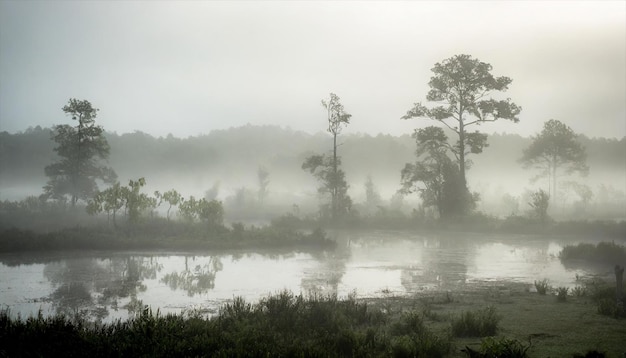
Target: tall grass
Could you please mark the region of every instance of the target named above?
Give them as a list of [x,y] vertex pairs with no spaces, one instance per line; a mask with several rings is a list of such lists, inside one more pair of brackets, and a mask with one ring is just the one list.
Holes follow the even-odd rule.
[[498,329],[498,325],[501,318],[496,312],[495,307],[490,306],[482,310],[462,312],[460,316],[452,321],[452,326],[451,326],[453,335],[457,337],[479,337],[492,336],[496,334]]
[[423,323],[422,317],[416,312],[408,312],[400,317],[393,318],[351,297],[340,301],[335,296],[306,298],[286,291],[262,299],[258,304],[250,304],[239,298],[223,306],[216,317],[206,319],[197,314],[163,316],[145,309],[132,319],[108,324],[88,324],[60,316],[45,318],[41,315],[26,320],[11,319],[7,311],[0,312],[0,356],[88,356],[92,357],[131,356],[169,357],[176,356],[221,356],[225,357],[272,356],[311,356],[315,357],[346,356],[378,357],[403,356],[443,357],[451,350],[451,336],[434,334]]

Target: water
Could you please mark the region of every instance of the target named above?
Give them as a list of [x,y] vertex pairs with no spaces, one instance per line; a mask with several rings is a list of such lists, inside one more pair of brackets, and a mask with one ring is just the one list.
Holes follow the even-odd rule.
[[166,253],[158,252],[96,252],[40,254],[34,256],[18,255],[0,255],[0,304],[14,316],[28,317],[41,311],[44,316],[61,313],[109,322],[118,318],[125,319],[148,306],[164,314],[198,310],[210,315],[215,313],[223,303],[240,296],[253,303],[266,295],[286,290],[306,295],[310,294],[367,297],[414,294],[430,290],[451,290],[498,281],[524,282],[532,288],[533,281],[546,278],[552,286],[576,286],[575,277],[612,272],[612,263],[594,270],[568,269],[561,264],[557,256],[564,244],[563,239],[516,235],[440,234],[421,235],[404,232],[379,232],[362,233],[337,233],[333,235],[338,240],[338,249],[332,252],[307,253],[227,252]]

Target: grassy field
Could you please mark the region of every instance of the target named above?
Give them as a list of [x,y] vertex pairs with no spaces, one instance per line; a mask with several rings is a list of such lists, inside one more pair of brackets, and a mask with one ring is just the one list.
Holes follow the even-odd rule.
[[590,290],[558,300],[553,290],[542,296],[527,285],[512,283],[483,283],[458,292],[427,292],[411,297],[387,297],[358,300],[352,297],[341,300],[331,297],[304,297],[285,292],[262,299],[257,305],[238,299],[222,308],[217,316],[207,319],[199,315],[155,316],[148,309],[132,320],[107,325],[91,324],[63,317],[20,320],[10,319],[6,313],[0,314],[0,356],[44,356],[48,355],[81,356],[182,356],[387,357],[468,357],[467,349],[485,353],[486,349],[508,348],[509,354],[476,355],[471,357],[584,357],[590,350],[604,353],[593,357],[623,357],[626,351],[626,319],[603,315],[598,312],[598,292],[610,293],[611,284],[588,286]]
[[[626,319],[619,319],[599,314],[594,298],[590,296],[567,296],[566,302],[559,302],[555,294],[540,295],[536,292],[530,292],[528,285],[507,283],[494,283],[476,289],[450,294],[436,293],[423,296],[418,299],[396,298],[372,301],[371,304],[389,310],[402,310],[409,309],[421,311],[427,325],[440,334],[444,334],[449,328],[453,320],[462,313],[487,307],[493,307],[500,318],[496,335],[510,339],[515,339],[526,346],[530,346],[526,354],[530,357],[571,357],[575,354],[583,354],[595,350],[606,353],[606,357],[623,357],[626,352]],[[450,352],[450,357],[467,357],[460,350],[466,346],[479,351],[482,337],[457,337],[452,340],[456,348]]]

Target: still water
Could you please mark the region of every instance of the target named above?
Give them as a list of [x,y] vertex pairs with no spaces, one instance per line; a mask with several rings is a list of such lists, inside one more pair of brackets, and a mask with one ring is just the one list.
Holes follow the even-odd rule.
[[417,234],[405,232],[378,232],[361,233],[335,233],[330,235],[338,241],[338,248],[333,252],[291,253],[230,251],[181,253],[145,252],[80,252],[28,255],[0,255],[0,305],[14,316],[27,317],[41,311],[44,316],[59,313],[82,316],[94,320],[110,321],[131,316],[147,305],[162,313],[178,313],[198,310],[210,314],[215,313],[223,303],[240,296],[253,303],[266,295],[286,290],[305,295],[310,294],[367,297],[414,294],[430,290],[450,290],[502,280],[525,283],[531,288],[534,280],[547,278],[552,286],[576,286],[576,276],[604,274],[613,269],[611,264],[592,270],[565,268],[557,256],[564,245],[564,238],[515,235],[441,234]]

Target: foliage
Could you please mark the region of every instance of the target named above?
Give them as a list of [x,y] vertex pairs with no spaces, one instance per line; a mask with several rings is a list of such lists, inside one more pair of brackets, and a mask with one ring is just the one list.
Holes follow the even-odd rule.
[[258,193],[258,199],[260,204],[263,205],[267,196],[268,192],[268,187],[270,182],[269,178],[269,174],[268,170],[264,167],[260,166],[257,171],[257,176],[259,188]]
[[179,206],[180,215],[188,222],[194,222],[198,220],[206,223],[211,227],[221,226],[223,223],[224,210],[221,202],[214,200],[209,201],[204,198],[197,200],[193,195],[187,200],[183,201]]
[[329,204],[321,209],[323,216],[328,217],[334,220],[347,215],[352,206],[352,201],[350,197],[347,193],[349,186],[345,179],[345,173],[340,169],[335,168],[340,165],[341,161],[339,157],[334,161],[332,157],[324,155],[314,155],[307,158],[302,165],[302,169],[308,171],[316,177],[323,185],[317,191],[323,195],[330,195],[331,200]]
[[373,181],[371,176],[368,175],[364,186],[365,188],[365,195],[366,199],[364,204],[366,212],[365,215],[371,215],[375,212],[377,207],[381,204],[382,200],[380,195]]
[[468,357],[499,358],[525,358],[530,347],[530,345],[526,345],[515,339],[508,339],[505,337],[495,338],[497,337],[485,337],[481,342],[480,352],[477,352],[467,347],[461,351],[465,352]]
[[474,201],[462,182],[458,167],[448,156],[451,147],[447,142],[447,137],[441,128],[431,126],[414,131],[413,136],[416,140],[417,148],[416,153],[417,161],[413,164],[407,163],[401,173],[401,181],[402,187],[401,192],[406,194],[418,191],[424,207],[436,207],[440,218],[448,218],[469,212]]
[[528,203],[532,209],[532,216],[540,222],[545,223],[549,220],[548,211],[550,196],[544,190],[540,190],[531,194],[531,201]]
[[536,289],[537,293],[539,293],[541,295],[545,295],[551,288],[549,284],[547,279],[542,279],[544,280],[536,280],[534,281],[534,285]]
[[569,289],[568,287],[559,287],[556,289],[557,295],[557,301],[560,302],[565,302],[567,299],[567,297]]
[[158,206],[162,200],[163,201],[169,204],[166,215],[167,220],[171,219],[170,218],[170,213],[172,206],[177,206],[181,204],[184,200],[181,194],[174,189],[170,189],[172,190],[167,191],[162,194],[155,192],[155,195],[159,201]]
[[481,153],[486,144],[487,135],[477,132],[468,132],[466,128],[472,125],[479,125],[486,122],[491,122],[501,119],[507,119],[517,123],[521,108],[508,100],[497,100],[488,97],[493,91],[506,91],[513,80],[507,77],[495,77],[491,74],[492,66],[473,58],[468,55],[460,54],[435,64],[432,70],[434,74],[429,83],[430,89],[426,97],[428,101],[441,104],[432,108],[428,108],[419,102],[401,118],[406,119],[417,117],[424,117],[442,123],[458,135],[458,141],[450,148],[456,159],[459,167],[462,187],[466,189],[466,167],[469,163],[465,160],[467,155]]
[[50,178],[44,189],[47,196],[58,199],[69,194],[72,207],[79,200],[86,200],[92,197],[98,189],[96,181],[98,179],[111,184],[117,177],[114,171],[109,167],[103,165],[99,162],[107,159],[109,154],[109,145],[103,133],[103,127],[94,125],[98,109],[93,108],[89,101],[83,100],[70,99],[68,105],[63,107],[63,111],[79,122],[75,128],[69,125],[55,125],[52,139],[59,145],[54,150],[61,159],[57,162],[44,167],[46,175]]
[[318,192],[330,195],[330,202],[328,210],[322,210],[322,213],[328,212],[331,219],[335,222],[346,215],[350,211],[352,203],[350,198],[347,194],[348,185],[345,179],[345,173],[339,168],[341,164],[340,158],[337,154],[337,137],[341,132],[343,126],[349,124],[351,115],[345,112],[344,108],[336,94],[330,93],[330,101],[322,100],[322,105],[327,111],[328,126],[327,130],[333,137],[333,147],[332,156],[320,155],[314,155],[306,158],[302,166],[302,170],[307,170],[317,178],[322,184]]
[[81,319],[69,319],[61,316],[44,318],[40,315],[25,321],[11,319],[6,311],[0,313],[0,324],[3,328],[0,340],[4,355],[12,356],[35,356],[50,355],[107,357],[112,356],[299,356],[358,356],[385,357],[391,353],[397,356],[415,356],[442,357],[449,353],[452,345],[448,336],[437,336],[424,326],[417,315],[411,313],[399,319],[403,330],[399,331],[387,323],[388,316],[350,297],[340,301],[335,296],[306,298],[286,292],[280,293],[261,299],[259,303],[252,305],[238,297],[223,306],[215,318],[205,319],[198,314],[161,316],[146,308],[129,321],[119,321],[109,324],[86,325]]
[[123,207],[130,223],[135,224],[138,222],[141,216],[145,211],[155,209],[158,203],[157,200],[160,196],[157,191],[156,197],[151,197],[144,193],[140,192],[141,188],[147,183],[143,177],[136,180],[130,180],[128,186],[122,187],[118,181],[111,187],[101,192],[97,192],[93,199],[89,200],[86,210],[90,215],[95,215],[101,212],[106,212],[108,217],[112,215],[115,227],[117,226],[116,219],[116,213]]
[[527,169],[531,167],[540,169],[541,171],[537,177],[548,177],[549,189],[553,202],[556,202],[558,169],[563,166],[567,175],[576,172],[586,175],[589,169],[586,163],[586,151],[584,146],[578,141],[577,136],[570,127],[557,120],[551,119],[544,123],[543,129],[541,133],[533,138],[531,145],[523,151],[523,155],[520,160]]
[[574,245],[566,245],[559,254],[560,260],[564,263],[573,264],[577,262],[601,263],[614,262],[622,262],[626,261],[626,246],[617,244],[613,242],[600,242],[595,245],[588,243],[581,243]]
[[452,332],[455,337],[478,337],[491,336],[496,334],[498,329],[498,325],[501,318],[496,312],[495,307],[490,306],[482,310],[473,311],[466,311],[461,313],[460,317],[453,319],[452,323]]

